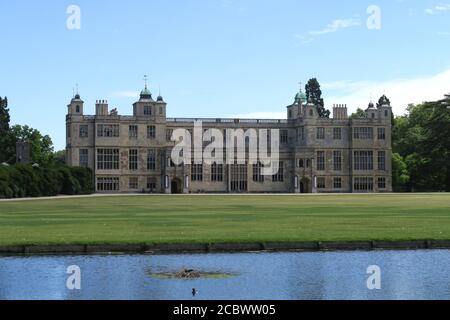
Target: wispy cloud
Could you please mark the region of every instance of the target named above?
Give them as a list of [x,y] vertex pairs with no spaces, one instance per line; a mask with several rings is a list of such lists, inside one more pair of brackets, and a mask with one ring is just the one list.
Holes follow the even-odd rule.
[[318,36],[327,35],[325,34],[335,33],[341,30],[361,25],[361,22],[359,18],[350,18],[346,19],[336,19],[331,22],[322,29],[314,31],[310,31],[306,34],[295,34],[294,36],[302,45],[307,44],[312,42]]
[[450,11],[450,4],[447,4],[441,3],[432,8],[425,9],[425,13],[428,14],[432,15],[448,11]]
[[450,32],[438,32],[438,35],[446,36],[450,36]]
[[[328,109],[335,103],[348,104],[350,111],[355,111],[357,107],[364,108],[368,105],[371,94],[375,103],[382,94],[387,95],[391,101],[395,114],[404,114],[407,106],[411,103],[418,104],[427,101],[431,101],[441,99],[446,94],[450,93],[450,88],[448,85],[450,82],[450,68],[438,74],[410,79],[396,79],[378,82],[366,81],[350,82],[352,81],[344,81],[329,83],[325,83],[322,85]],[[336,92],[327,96],[327,90]]]
[[316,31],[310,31],[309,34],[312,35],[322,35],[330,33],[334,33],[340,30],[340,29],[344,29],[349,28],[355,26],[359,26],[361,23],[359,19],[349,18],[351,19],[338,19],[334,20],[324,28],[322,30]]

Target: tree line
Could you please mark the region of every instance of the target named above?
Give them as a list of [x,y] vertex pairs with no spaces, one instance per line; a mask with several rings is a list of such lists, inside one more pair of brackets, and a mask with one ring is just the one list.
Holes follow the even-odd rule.
[[[65,165],[61,158],[61,152],[54,153],[53,144],[51,138],[47,135],[43,135],[37,130],[25,125],[25,126],[18,125],[10,126],[10,116],[8,106],[8,99],[0,97],[0,198],[13,198],[28,197],[51,196],[62,194],[70,195],[81,194],[88,194],[94,192],[93,177],[92,171],[87,168],[70,167]],[[16,143],[21,141],[30,144],[30,164],[25,164],[16,163]]]

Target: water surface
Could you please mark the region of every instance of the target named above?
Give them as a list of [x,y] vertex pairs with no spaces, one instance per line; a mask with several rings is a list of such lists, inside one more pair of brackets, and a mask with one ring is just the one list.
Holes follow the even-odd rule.
[[[0,299],[137,299],[141,300],[190,299],[200,300],[205,299],[276,299],[373,299],[450,299],[450,250],[409,251],[329,252],[301,253],[257,253],[223,254],[160,255],[86,256],[0,257]],[[234,275],[229,277],[188,279],[166,279],[151,276],[151,273],[178,271],[186,268],[209,272],[216,272]],[[67,268],[73,264],[81,268],[81,290],[70,290],[66,288]],[[367,285],[367,268],[372,265],[378,265],[381,269],[381,290],[368,290]],[[196,297],[192,297],[192,287],[200,291]]]

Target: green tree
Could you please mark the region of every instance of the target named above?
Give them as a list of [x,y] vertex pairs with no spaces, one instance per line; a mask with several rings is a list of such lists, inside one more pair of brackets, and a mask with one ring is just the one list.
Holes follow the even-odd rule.
[[356,119],[365,118],[366,116],[366,115],[365,111],[360,108],[358,108],[355,113],[352,113],[351,117],[350,115],[350,119]]
[[401,155],[397,153],[393,153],[392,158],[392,179],[393,189],[396,191],[408,191],[408,184],[410,180],[407,164]]
[[305,87],[307,101],[312,103],[317,107],[319,115],[319,117],[324,118],[329,118],[330,116],[330,111],[324,108],[324,101],[322,97],[322,93],[319,82],[316,78],[311,78],[308,82]]
[[413,191],[450,191],[450,108],[450,96],[446,95],[444,99],[433,102],[427,102],[420,105],[410,105],[407,109],[407,115],[395,118],[393,132],[393,150],[403,158],[407,166],[410,179],[410,184]]
[[0,96],[0,163],[7,162],[13,162],[14,160],[15,149],[14,142],[10,134],[10,116],[8,106],[8,99],[5,97],[3,100]]
[[377,107],[379,107],[383,105],[390,105],[390,100],[385,96],[387,95],[384,95],[380,97],[377,104]]
[[50,162],[53,158],[53,144],[51,138],[47,135],[43,136],[39,131],[28,126],[15,125],[11,129],[11,133],[14,138],[14,142],[21,141],[30,143],[31,151],[31,160],[37,163],[42,164]]

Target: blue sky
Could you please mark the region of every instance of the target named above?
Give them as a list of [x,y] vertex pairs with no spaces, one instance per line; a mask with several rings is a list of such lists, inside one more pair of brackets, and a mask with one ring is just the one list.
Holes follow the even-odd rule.
[[[407,104],[438,98],[450,91],[450,1],[412,0],[333,1],[269,0],[181,0],[113,1],[99,0],[45,1],[0,1],[1,22],[0,31],[0,96],[8,95],[13,123],[28,124],[51,136],[57,149],[64,148],[64,124],[66,109],[76,83],[85,104],[85,114],[93,114],[95,99],[108,99],[111,107],[117,107],[120,114],[131,114],[131,107],[143,85],[143,74],[149,74],[151,90],[156,97],[160,87],[168,106],[168,117],[285,117],[285,106],[291,103],[301,81],[305,82],[313,76],[321,82],[327,108],[334,103],[347,103],[351,110],[366,106],[372,93],[374,99],[385,93],[390,97],[396,113],[403,113]],[[68,6],[74,4],[81,8],[81,30],[69,30],[66,25]],[[381,11],[381,29],[368,30],[366,22],[370,15],[366,11],[370,5],[376,5]]]

